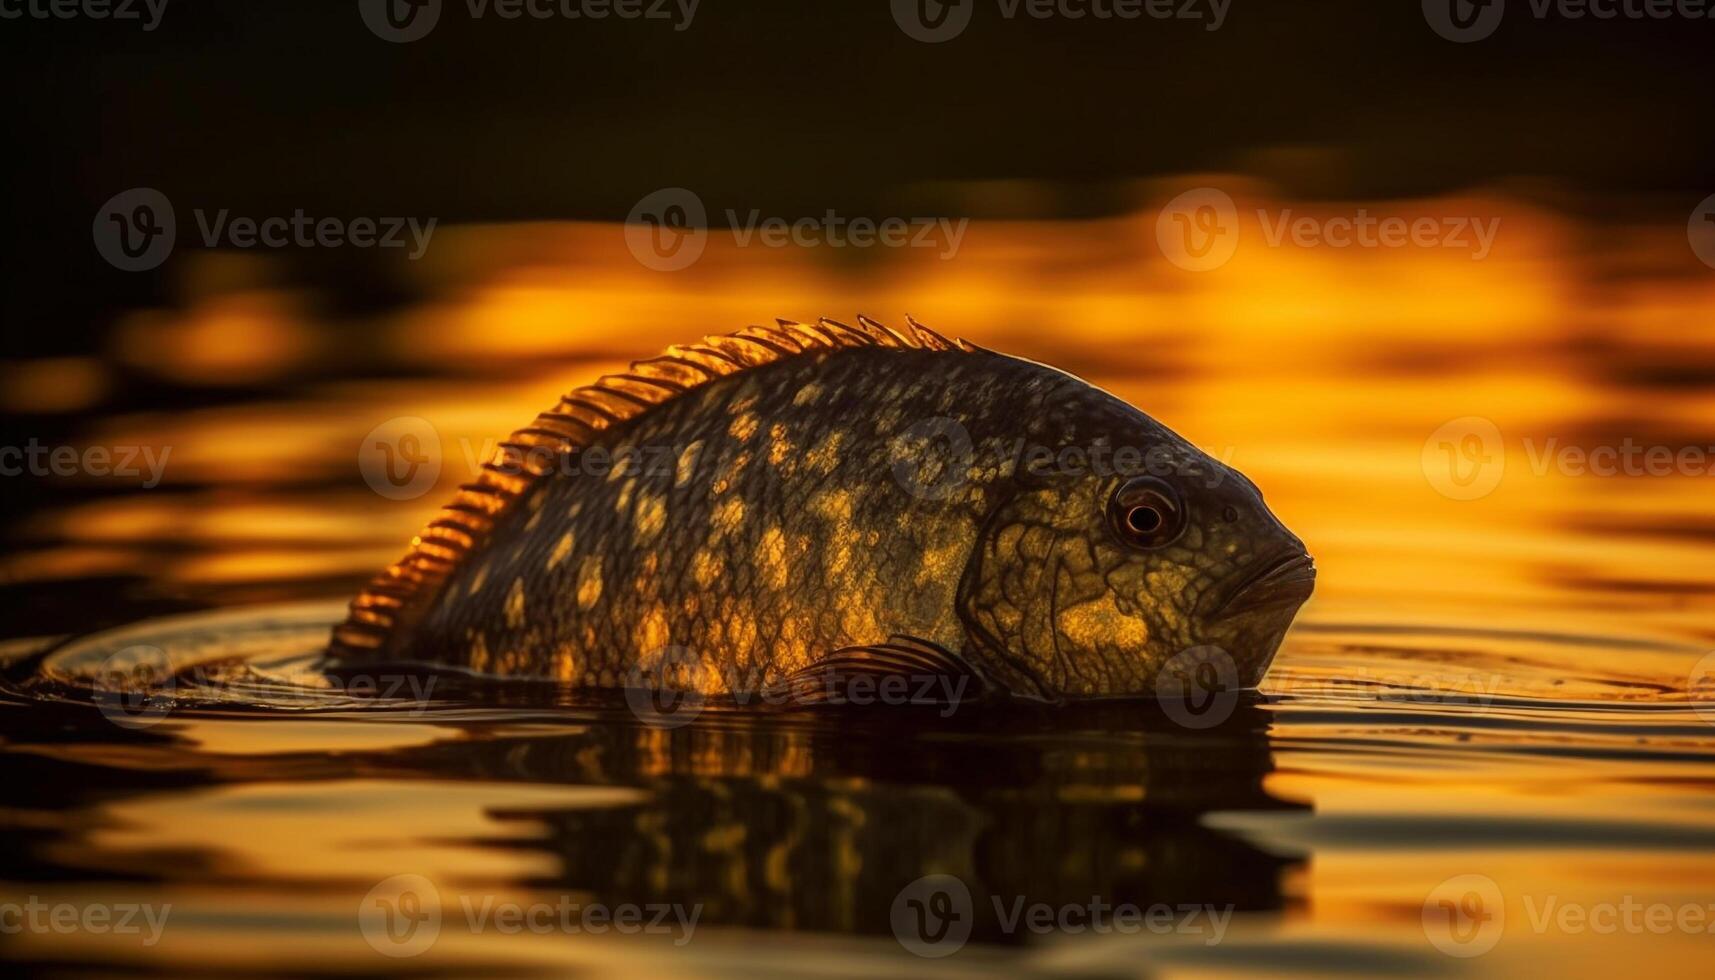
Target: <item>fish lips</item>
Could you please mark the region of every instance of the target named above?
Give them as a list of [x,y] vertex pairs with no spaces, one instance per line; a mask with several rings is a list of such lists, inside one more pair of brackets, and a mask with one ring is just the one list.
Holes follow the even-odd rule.
[[1297,609],[1312,595],[1317,575],[1314,560],[1307,553],[1299,551],[1259,565],[1230,589],[1207,615],[1210,621],[1228,620],[1242,615],[1265,611]]

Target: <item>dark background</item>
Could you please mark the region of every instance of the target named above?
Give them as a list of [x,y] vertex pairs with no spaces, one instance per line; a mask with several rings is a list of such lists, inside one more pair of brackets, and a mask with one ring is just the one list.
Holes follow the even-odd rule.
[[[472,20],[462,0],[447,0],[435,30],[412,44],[385,43],[363,26],[355,0],[170,0],[158,28],[146,34],[135,22],[0,20],[12,130],[3,313],[10,356],[84,351],[116,308],[159,302],[168,285],[162,274],[117,272],[101,260],[89,240],[94,210],[119,190],[153,185],[180,205],[181,247],[189,243],[191,206],[261,215],[435,215],[444,223],[543,218],[623,219],[640,197],[662,186],[689,186],[711,204],[776,213],[880,213],[908,192],[914,205],[956,214],[982,208],[951,190],[959,181],[1030,178],[1051,190],[1003,207],[1073,216],[1121,209],[1120,181],[1209,169],[1259,175],[1296,197],[1395,197],[1518,180],[1597,220],[1661,201],[1664,215],[1680,215],[1709,192],[1715,20],[1539,20],[1515,0],[1495,36],[1473,44],[1450,44],[1430,30],[1417,0],[1235,0],[1219,32],[1190,21],[1000,18],[995,0],[981,0],[964,35],[940,45],[915,42],[895,25],[886,0],[703,0],[687,32],[653,20]],[[338,304],[361,309],[393,301],[384,277],[367,266],[376,250],[309,250],[292,258]]]

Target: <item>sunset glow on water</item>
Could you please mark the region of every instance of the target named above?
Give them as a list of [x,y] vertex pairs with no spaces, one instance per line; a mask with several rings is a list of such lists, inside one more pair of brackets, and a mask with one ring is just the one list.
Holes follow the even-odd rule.
[[[1715,903],[1715,276],[1687,247],[1685,226],[1660,222],[1597,228],[1513,192],[1362,202],[1286,201],[1260,182],[1218,177],[1236,198],[1236,251],[1218,267],[1189,272],[1165,248],[1159,208],[1214,175],[1149,186],[1133,213],[1083,221],[971,221],[953,250],[771,247],[712,229],[695,266],[667,275],[640,263],[614,223],[447,225],[422,259],[395,269],[402,301],[379,310],[346,310],[265,255],[193,250],[176,270],[173,302],[120,315],[101,349],[6,387],[10,412],[73,420],[77,449],[135,450],[136,476],[49,475],[56,494],[16,517],[0,580],[14,598],[12,660],[52,636],[179,612],[287,610],[276,632],[222,640],[270,671],[316,651],[349,598],[515,430],[569,389],[668,346],[775,318],[917,318],[945,334],[1066,369],[1134,404],[1252,479],[1316,557],[1319,581],[1261,689],[1203,731],[1148,712],[1071,711],[1018,721],[890,724],[716,711],[667,730],[565,691],[502,691],[408,706],[219,690],[131,728],[71,692],[45,704],[10,686],[0,709],[0,767],[35,795],[7,795],[9,894],[80,907],[96,899],[172,907],[158,940],[31,930],[5,938],[0,955],[17,963],[163,974],[377,973],[400,966],[364,930],[360,909],[391,876],[422,875],[439,895],[439,935],[408,967],[463,974],[753,975],[766,971],[1224,976],[1692,973],[1710,953]],[[472,926],[472,909],[584,902],[696,909],[696,926],[638,935]],[[1091,930],[1039,935],[1003,924],[1013,903],[1087,907],[1091,901],[1225,910],[1220,931]],[[957,875],[978,911],[970,943],[948,958],[913,955],[892,916],[904,889],[924,875]],[[1353,217],[1471,219],[1469,245],[1274,243],[1293,218]],[[399,418],[423,419],[433,436],[409,457],[427,476],[402,500],[373,489],[373,434]]]

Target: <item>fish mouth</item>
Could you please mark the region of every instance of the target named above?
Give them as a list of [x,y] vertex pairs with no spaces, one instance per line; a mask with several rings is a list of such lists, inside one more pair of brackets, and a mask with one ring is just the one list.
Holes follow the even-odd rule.
[[1310,554],[1297,551],[1270,563],[1261,564],[1235,585],[1211,612],[1210,617],[1217,620],[1266,609],[1299,606],[1311,596],[1316,579],[1316,568]]

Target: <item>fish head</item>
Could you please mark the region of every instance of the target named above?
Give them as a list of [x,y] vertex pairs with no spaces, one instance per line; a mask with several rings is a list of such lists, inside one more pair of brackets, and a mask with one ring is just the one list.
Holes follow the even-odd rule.
[[1019,492],[993,512],[968,568],[961,610],[978,648],[989,648],[994,672],[1013,687],[1051,700],[1158,695],[1157,679],[1176,659],[1216,657],[1231,686],[1250,689],[1260,681],[1300,607],[1312,593],[1316,570],[1303,542],[1273,515],[1253,482],[1149,419],[1131,430],[1139,451],[1128,455],[1115,448],[1124,441],[1103,435],[1110,464],[1075,472],[1022,473]]

